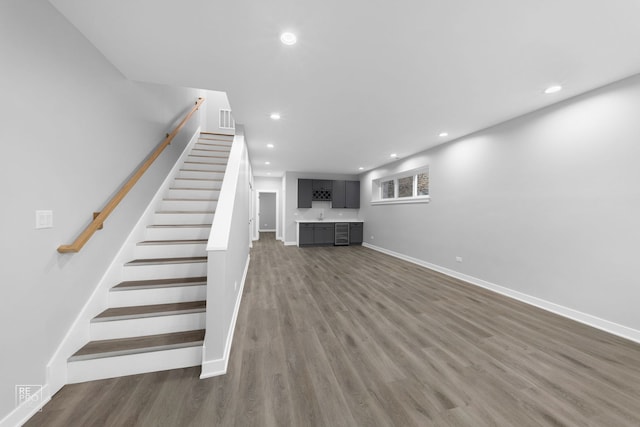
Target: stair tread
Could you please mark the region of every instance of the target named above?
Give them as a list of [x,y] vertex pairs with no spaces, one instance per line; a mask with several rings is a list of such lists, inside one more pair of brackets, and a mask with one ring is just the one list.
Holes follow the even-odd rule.
[[200,141],[204,140],[207,141],[216,141],[225,142],[231,144],[233,143],[233,139],[210,137],[203,137],[201,136],[197,139]]
[[[196,149],[195,145],[191,152],[192,153],[195,151],[211,152],[216,153],[222,153],[229,154],[230,152],[230,150],[217,149],[197,148]],[[222,147],[224,146],[220,146],[218,147]]]
[[150,265],[163,264],[170,264],[191,263],[206,262],[208,257],[204,256],[205,257],[185,257],[163,258],[136,259],[125,264],[125,266]]
[[95,317],[94,320],[98,321],[116,318],[120,319],[123,318],[146,317],[184,312],[203,311],[206,309],[206,301],[195,301],[193,302],[186,302],[136,306],[120,307],[110,308],[104,311]]
[[192,191],[192,190],[199,191],[220,191],[220,189],[212,188],[191,187],[180,188],[172,187],[168,189],[171,190],[179,190],[179,191],[183,190],[187,190]]
[[189,157],[208,158],[223,159],[227,159],[228,157],[229,156],[215,155],[209,155],[199,154],[189,153]]
[[213,171],[198,169],[186,169],[182,168],[178,170],[180,171],[187,172],[194,172],[211,173],[224,174],[224,171]]
[[215,214],[215,211],[191,211],[171,210],[166,210],[162,211],[157,211],[154,213],[159,214]]
[[148,225],[147,228],[209,228],[213,225],[209,224],[155,224],[151,225]]
[[124,281],[113,287],[112,290],[124,290],[142,288],[158,287],[173,286],[177,286],[181,285],[186,286],[191,286],[204,283],[206,284],[207,280],[207,276],[201,276],[197,277],[174,278],[170,279],[153,279],[130,281]]
[[189,161],[185,161],[184,164],[202,164],[207,165],[222,166],[226,166],[227,163],[225,162],[212,162],[214,163],[208,162]]
[[170,240],[144,240],[138,243],[138,245],[170,245],[186,243],[207,243],[207,239],[174,239]]
[[175,178],[175,180],[180,180],[199,181],[216,181],[221,182],[224,180],[220,178],[186,178],[178,177],[180,178]]
[[169,201],[218,201],[218,199],[216,198],[210,199],[212,198],[165,198],[162,200]]
[[223,147],[231,148],[231,145],[215,143],[216,142],[201,142],[204,141],[212,141],[225,142],[221,140],[204,139],[200,139],[196,144],[197,145],[198,144],[206,146]]
[[88,343],[71,356],[70,361],[122,355],[178,348],[201,345],[204,339],[205,330],[194,330],[190,331],[162,334],[147,336],[127,338],[93,341]]
[[235,137],[235,134],[227,134],[214,132],[202,131],[199,133],[202,135],[213,135],[224,136],[232,138]]

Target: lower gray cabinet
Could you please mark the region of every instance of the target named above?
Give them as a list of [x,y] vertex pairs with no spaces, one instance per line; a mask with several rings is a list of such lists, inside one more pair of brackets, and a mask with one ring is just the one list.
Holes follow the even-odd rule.
[[314,244],[314,224],[310,223],[299,223],[299,245],[310,245]]
[[349,243],[353,245],[359,244],[363,244],[363,222],[358,222],[356,223],[350,223],[349,237],[350,235]]
[[[331,222],[315,223],[299,223],[298,226],[299,227],[298,236],[300,246],[327,245],[335,245],[335,223]],[[362,244],[363,240],[363,222],[351,222],[349,225],[349,244],[356,245]]]
[[314,226],[314,244],[319,245],[334,245],[335,235],[334,233],[335,227],[333,223],[315,223]]

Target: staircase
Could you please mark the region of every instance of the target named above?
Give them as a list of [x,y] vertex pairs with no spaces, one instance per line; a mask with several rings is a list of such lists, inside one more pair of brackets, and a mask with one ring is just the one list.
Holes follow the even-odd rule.
[[201,133],[182,165],[145,230],[145,239],[137,243],[133,251],[135,258],[122,266],[123,281],[110,289],[108,299],[110,307],[93,318],[90,323],[90,341],[67,360],[67,382],[71,383],[200,365],[202,361],[202,345],[204,341],[207,261],[206,247],[232,142],[234,136],[205,133]]

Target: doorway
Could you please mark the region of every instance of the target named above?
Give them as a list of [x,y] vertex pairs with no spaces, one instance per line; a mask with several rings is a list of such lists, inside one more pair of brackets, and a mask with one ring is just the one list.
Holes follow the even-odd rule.
[[278,194],[274,191],[257,191],[257,228],[257,240],[260,240],[260,233],[273,233],[272,237],[277,238],[279,229],[278,224]]

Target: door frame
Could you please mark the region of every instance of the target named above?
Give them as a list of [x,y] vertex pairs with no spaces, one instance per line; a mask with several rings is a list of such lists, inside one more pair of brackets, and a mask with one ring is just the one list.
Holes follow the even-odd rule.
[[276,212],[275,224],[276,226],[276,240],[282,240],[281,232],[280,227],[280,195],[278,190],[270,189],[255,189],[255,205],[256,209],[255,214],[253,240],[259,240],[260,234],[260,217],[260,194],[263,193],[275,194]]

